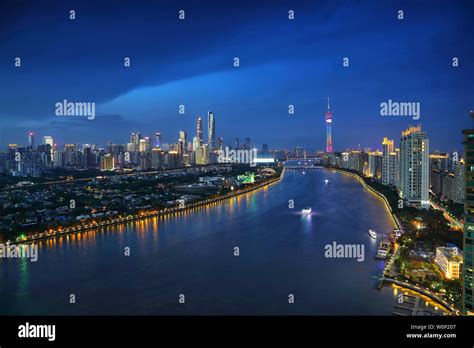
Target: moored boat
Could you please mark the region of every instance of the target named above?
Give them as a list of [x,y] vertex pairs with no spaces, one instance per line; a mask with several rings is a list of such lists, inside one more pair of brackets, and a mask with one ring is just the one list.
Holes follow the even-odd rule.
[[377,238],[377,234],[374,230],[370,229],[369,230],[369,234],[371,238],[375,239]]

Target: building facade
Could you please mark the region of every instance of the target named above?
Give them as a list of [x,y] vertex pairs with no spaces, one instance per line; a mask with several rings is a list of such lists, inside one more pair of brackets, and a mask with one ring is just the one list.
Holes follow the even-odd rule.
[[457,279],[460,277],[462,270],[462,252],[456,247],[436,247],[436,255],[435,262],[445,278],[450,279]]
[[400,196],[408,205],[424,209],[429,209],[429,140],[426,132],[422,132],[421,126],[411,127],[403,132],[400,142],[400,159],[399,163],[400,177],[399,192]]
[[393,152],[394,154],[394,140],[389,140],[386,136],[383,140],[382,145],[382,170],[381,174],[382,184],[385,185],[390,185],[391,183],[391,177],[394,177],[393,173],[391,173],[391,169],[394,167],[390,165],[390,157]]
[[[464,147],[464,167],[465,191],[464,214],[463,256],[463,312],[466,314],[474,314],[473,297],[473,272],[474,266],[473,262],[474,234],[474,129],[465,129],[463,132],[464,139],[463,143]],[[471,112],[471,116],[474,120],[474,112]]]

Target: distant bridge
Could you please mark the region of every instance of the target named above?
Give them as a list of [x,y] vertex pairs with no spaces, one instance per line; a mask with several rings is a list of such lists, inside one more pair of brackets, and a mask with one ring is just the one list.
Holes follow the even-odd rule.
[[285,168],[290,169],[321,169],[322,165],[322,158],[316,157],[312,158],[308,158],[304,159],[300,158],[291,158],[283,162]]

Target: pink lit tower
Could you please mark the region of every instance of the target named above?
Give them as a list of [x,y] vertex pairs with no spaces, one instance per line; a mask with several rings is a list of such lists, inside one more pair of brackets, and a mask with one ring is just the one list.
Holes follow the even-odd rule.
[[326,129],[327,133],[326,148],[326,153],[332,153],[333,151],[332,132],[331,133],[332,119],[332,113],[330,110],[329,97],[328,100],[328,108],[326,114]]

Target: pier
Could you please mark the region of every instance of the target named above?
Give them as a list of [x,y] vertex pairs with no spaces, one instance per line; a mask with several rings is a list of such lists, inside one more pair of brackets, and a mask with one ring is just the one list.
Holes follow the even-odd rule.
[[395,312],[397,311],[392,312],[392,314],[400,316],[404,316],[411,315],[413,316],[421,314],[425,312],[424,310],[420,310],[420,298],[418,297],[404,294],[403,297],[403,304],[396,305],[394,306],[396,310],[400,310],[400,309],[408,312],[409,313]]

